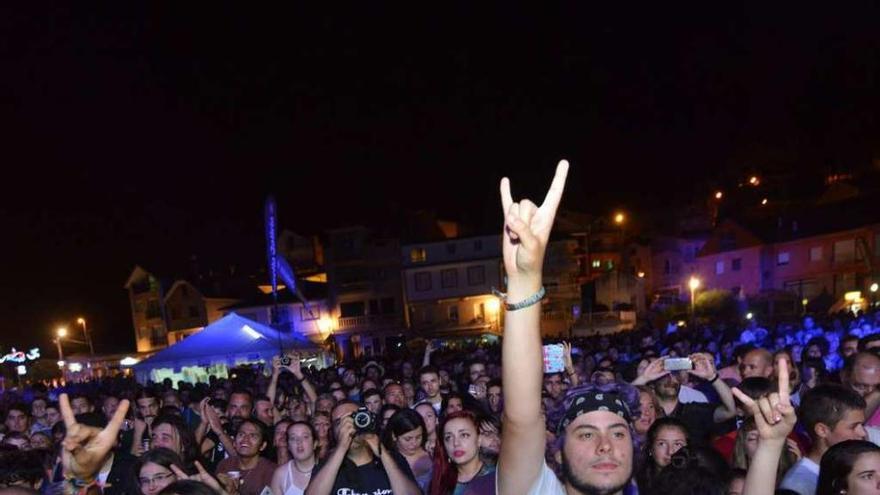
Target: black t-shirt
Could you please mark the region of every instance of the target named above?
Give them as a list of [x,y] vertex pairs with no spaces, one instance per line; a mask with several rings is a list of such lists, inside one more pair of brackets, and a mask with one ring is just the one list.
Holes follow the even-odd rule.
[[[372,462],[359,466],[346,457],[343,461],[336,476],[331,494],[336,495],[392,495],[390,480],[379,458],[375,458]],[[406,460],[396,452],[392,451],[391,454],[398,466],[409,478],[415,482],[414,476]],[[312,480],[322,467],[323,463],[313,470]]]

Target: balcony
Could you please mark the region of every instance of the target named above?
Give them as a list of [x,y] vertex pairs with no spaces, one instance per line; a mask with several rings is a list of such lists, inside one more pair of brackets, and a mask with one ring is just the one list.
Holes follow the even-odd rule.
[[385,315],[368,315],[349,317],[339,317],[337,323],[337,329],[340,331],[350,331],[358,329],[369,329],[402,326],[401,316],[397,314],[387,314]]

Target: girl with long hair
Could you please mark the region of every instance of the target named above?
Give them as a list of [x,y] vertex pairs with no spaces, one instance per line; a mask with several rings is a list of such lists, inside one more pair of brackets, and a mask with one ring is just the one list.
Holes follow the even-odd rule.
[[479,451],[480,439],[479,424],[474,414],[466,410],[450,414],[444,418],[439,429],[440,437],[435,450],[429,495],[479,495],[495,493],[495,467],[480,460]]
[[286,443],[291,460],[279,466],[275,471],[270,485],[273,495],[302,495],[310,482],[312,472],[316,464],[317,460],[315,448],[317,435],[312,425],[308,422],[296,421],[289,424],[286,433]]
[[816,495],[839,495],[844,493],[850,495],[877,494],[880,490],[880,447],[870,442],[861,440],[847,440],[832,446],[822,457],[820,463],[820,472],[818,480]]
[[637,474],[638,487],[653,486],[656,477],[662,469],[670,464],[672,457],[676,452],[690,443],[689,433],[684,423],[674,417],[663,417],[655,420],[647,432],[643,448],[643,455],[644,461]]
[[402,409],[392,415],[382,433],[382,444],[389,450],[396,451],[405,458],[420,488],[425,492],[431,479],[432,457],[425,448],[427,436],[424,421],[418,413],[410,409]]
[[331,419],[330,414],[323,411],[316,411],[311,419],[311,424],[315,432],[315,447],[317,459],[320,461],[326,458],[333,445],[330,433],[331,427]]
[[160,447],[149,450],[140,457],[134,468],[134,473],[137,479],[137,483],[140,489],[140,495],[156,495],[167,486],[179,479],[173,470],[171,466],[180,466],[182,461],[179,455],[171,449]]

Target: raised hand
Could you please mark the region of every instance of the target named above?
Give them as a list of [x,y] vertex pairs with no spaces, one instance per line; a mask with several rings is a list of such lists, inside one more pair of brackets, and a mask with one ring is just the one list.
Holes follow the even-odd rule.
[[111,449],[116,445],[118,433],[128,411],[129,407],[129,400],[122,400],[107,426],[103,429],[88,426],[77,423],[66,393],[59,396],[59,406],[66,428],[66,434],[62,444],[62,463],[66,476],[87,482],[93,481],[106,460]]
[[176,476],[178,480],[185,480],[187,479],[201,482],[207,485],[218,493],[223,494],[227,493],[223,486],[222,487],[219,481],[206,471],[199,461],[195,461],[195,465],[197,469],[197,473],[192,475],[188,475],[181,469],[177,466],[173,464],[170,467]]
[[710,380],[715,377],[717,372],[715,367],[713,358],[707,354],[701,353],[696,353],[689,356],[694,365],[692,369],[687,372],[704,380]]
[[631,383],[635,386],[642,385],[646,385],[670,373],[669,371],[665,369],[663,357],[650,362],[650,363],[636,380]]
[[572,347],[570,343],[564,341],[562,342],[563,350],[563,361],[566,373],[570,373],[574,371],[574,367],[572,357]]
[[755,401],[736,388],[732,390],[734,394],[750,411],[754,416],[759,435],[760,441],[777,442],[784,442],[793,429],[797,420],[795,412],[790,400],[788,363],[784,358],[780,358],[776,365],[777,374],[778,392],[770,394]]
[[223,431],[222,424],[218,415],[212,406],[209,405],[210,398],[205,397],[200,404],[200,411],[203,419],[206,420],[211,430],[218,434],[219,434]]
[[560,160],[554,178],[543,202],[540,207],[526,198],[518,202],[513,202],[509,178],[502,178],[500,186],[503,213],[505,220],[505,231],[503,237],[503,256],[505,269],[509,277],[514,278],[521,275],[532,275],[541,273],[544,253],[564,189],[569,166],[567,160]]
[[290,359],[290,365],[284,367],[291,372],[298,379],[303,379],[303,374],[301,369],[300,356],[298,353],[293,353],[288,356]]

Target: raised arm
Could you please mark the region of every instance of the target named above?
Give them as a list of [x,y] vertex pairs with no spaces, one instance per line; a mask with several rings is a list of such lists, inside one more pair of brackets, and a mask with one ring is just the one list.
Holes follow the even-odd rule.
[[[503,438],[498,467],[498,494],[525,494],[539,476],[544,462],[545,428],[540,409],[543,372],[540,330],[540,302],[524,308],[507,312],[505,316],[504,335],[502,346],[502,381],[505,400]],[[526,199],[514,204],[511,194],[509,181],[505,178],[501,182],[501,193],[504,218],[504,231],[502,237],[503,260],[508,280],[507,303],[514,304],[524,301],[540,291],[542,284],[542,267],[544,254],[557,209],[562,196],[569,164],[563,160],[558,165],[555,176],[543,204],[539,207]]]
[[750,411],[754,416],[759,435],[758,446],[749,467],[743,493],[750,495],[773,495],[775,491],[777,469],[783,450],[786,446],[786,439],[793,429],[797,420],[794,409],[790,403],[788,363],[784,358],[777,361],[778,391],[755,401],[737,389],[733,388],[733,393]]
[[577,387],[579,384],[579,378],[576,371],[575,372],[572,356],[572,348],[571,344],[567,342],[563,342],[564,352],[563,359],[565,368],[565,372],[568,377],[570,381],[571,387]]
[[724,422],[736,416],[736,411],[734,399],[730,388],[719,376],[714,363],[714,359],[710,355],[703,353],[698,353],[690,356],[694,364],[694,368],[689,373],[710,382],[713,387],[720,398],[721,404],[715,409],[713,418],[716,423]]
[[66,429],[66,433],[61,445],[61,458],[65,478],[69,480],[82,490],[78,493],[100,493],[96,480],[100,470],[106,461],[117,441],[117,436],[129,407],[129,400],[122,400],[112,418],[104,429],[87,426],[78,423],[71,408],[67,394],[62,394],[59,398],[59,407]]
[[281,360],[279,356],[274,356],[272,359],[272,373],[269,385],[268,386],[266,394],[273,406],[276,404],[277,387],[279,378],[281,371]]
[[316,390],[302,370],[300,360],[301,356],[298,354],[294,354],[291,360],[291,364],[287,368],[295,377],[300,382],[308,402],[314,404],[317,399],[317,394]]
[[433,344],[433,340],[427,340],[422,363],[422,367],[429,366],[431,363],[431,356],[434,350]]

